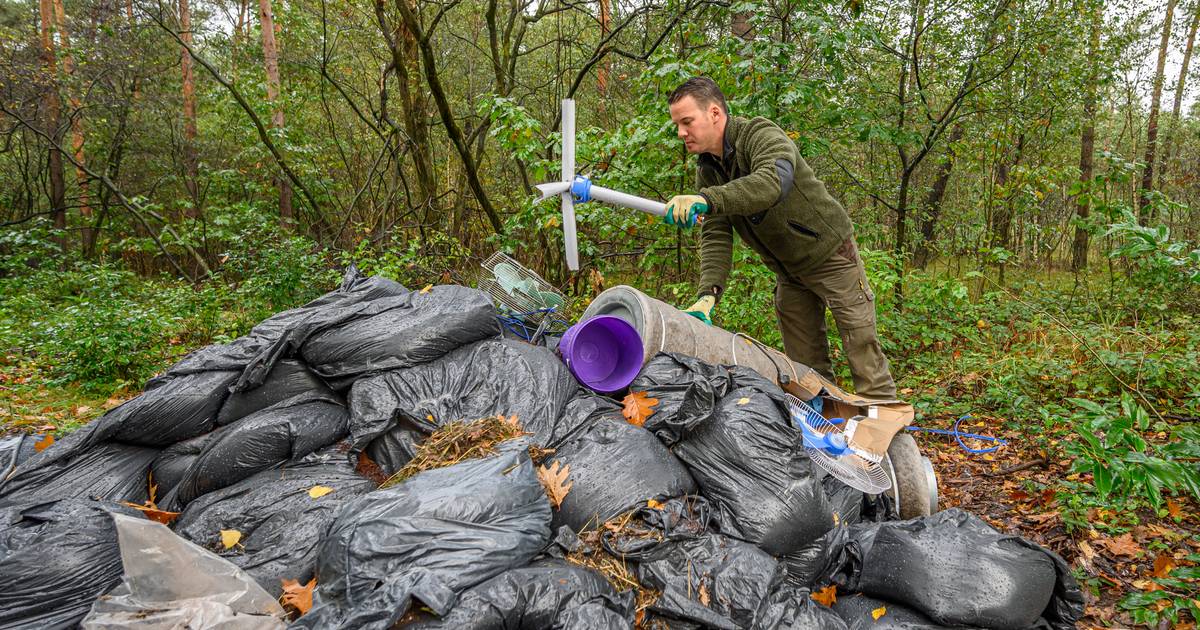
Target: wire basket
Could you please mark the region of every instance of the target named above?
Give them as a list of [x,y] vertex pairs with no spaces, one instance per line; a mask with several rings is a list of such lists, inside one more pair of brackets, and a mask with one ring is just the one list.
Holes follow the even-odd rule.
[[565,329],[565,323],[561,318],[568,305],[567,298],[541,277],[502,252],[496,252],[487,258],[481,265],[482,270],[477,283],[478,288],[488,294],[492,300],[503,323],[515,333],[528,339],[533,335],[530,331],[549,332],[560,332],[560,328]]

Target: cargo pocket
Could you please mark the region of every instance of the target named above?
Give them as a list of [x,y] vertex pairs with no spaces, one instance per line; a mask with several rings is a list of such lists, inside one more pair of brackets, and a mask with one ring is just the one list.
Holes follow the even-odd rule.
[[819,234],[815,231],[793,220],[788,220],[787,223],[790,228],[797,233],[804,236],[815,239],[819,239]]

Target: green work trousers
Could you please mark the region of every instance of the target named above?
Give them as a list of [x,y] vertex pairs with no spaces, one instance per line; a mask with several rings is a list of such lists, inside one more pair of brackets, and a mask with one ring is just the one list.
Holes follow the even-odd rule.
[[863,263],[852,235],[828,260],[809,273],[796,277],[777,276],[776,293],[776,309],[786,353],[793,360],[809,366],[828,379],[834,381],[829,353],[825,312],[827,308],[832,313],[853,378],[855,393],[865,398],[894,399],[897,391],[877,335],[874,295],[869,287]]

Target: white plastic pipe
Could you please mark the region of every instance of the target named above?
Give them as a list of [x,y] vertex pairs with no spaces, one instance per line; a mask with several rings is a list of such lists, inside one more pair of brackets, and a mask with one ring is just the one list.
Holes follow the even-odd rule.
[[666,216],[666,204],[637,196],[598,186],[592,185],[590,189],[590,197],[595,200],[640,211],[657,216]]
[[[562,123],[561,127],[562,139],[562,182],[571,182],[575,176],[575,104],[573,99],[563,99],[562,104]],[[562,219],[566,260],[568,267],[571,271],[577,271],[579,267],[577,244],[576,221],[574,209],[574,201],[568,189],[561,196]]]

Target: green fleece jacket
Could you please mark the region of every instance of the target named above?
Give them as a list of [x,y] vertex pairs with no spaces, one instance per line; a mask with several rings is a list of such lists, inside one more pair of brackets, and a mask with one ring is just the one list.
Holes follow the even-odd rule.
[[707,153],[700,156],[697,169],[697,186],[710,207],[701,227],[701,263],[700,294],[720,296],[726,285],[732,262],[733,232],[737,233],[777,275],[795,280],[824,263],[853,232],[848,214],[800,156],[794,143],[781,128],[765,118],[729,117],[724,134],[724,154],[721,158]]

